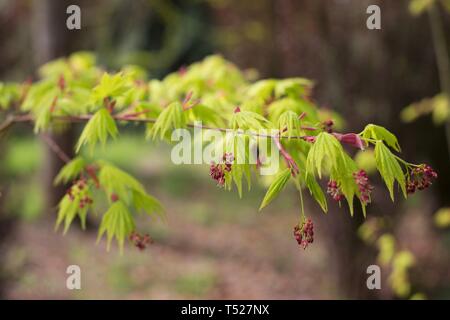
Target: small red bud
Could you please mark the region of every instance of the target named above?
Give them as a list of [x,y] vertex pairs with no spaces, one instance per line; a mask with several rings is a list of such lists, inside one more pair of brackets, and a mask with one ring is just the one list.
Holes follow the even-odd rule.
[[66,85],[65,79],[63,75],[60,75],[59,79],[58,80],[58,86],[62,92],[65,89]]

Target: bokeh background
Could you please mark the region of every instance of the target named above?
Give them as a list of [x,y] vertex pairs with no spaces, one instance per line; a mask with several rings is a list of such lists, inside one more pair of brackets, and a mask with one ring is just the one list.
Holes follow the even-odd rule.
[[[219,53],[243,69],[257,70],[260,78],[300,76],[316,80],[314,97],[318,103],[340,113],[346,124],[346,131],[360,132],[366,123],[375,123],[388,127],[399,137],[405,159],[432,164],[440,178],[428,191],[392,203],[378,176],[372,178],[377,190],[366,220],[359,215],[352,218],[346,209],[333,205],[326,216],[310,200],[307,204],[307,213],[315,222],[315,243],[304,251],[298,247],[291,232],[299,213],[296,191],[288,189],[261,214],[256,211],[266,189],[263,182],[239,200],[238,195],[220,190],[209,177],[207,166],[174,166],[170,160],[170,146],[146,142],[140,129],[130,129],[123,137],[97,153],[136,175],[166,205],[168,223],[141,220],[140,228],[149,232],[156,242],[142,253],[130,245],[121,256],[116,249],[107,253],[103,242],[96,246],[96,216],[90,222],[93,227],[84,232],[74,226],[66,236],[54,232],[55,204],[61,191],[52,187],[50,181],[61,164],[27,126],[20,126],[0,139],[0,298],[113,299],[248,299],[450,298],[450,221],[445,210],[437,224],[436,211],[449,205],[450,162],[444,124],[435,124],[428,115],[410,123],[402,122],[401,111],[410,104],[445,91],[442,76],[450,71],[439,73],[437,49],[443,40],[450,44],[450,15],[443,5],[438,4],[432,14],[412,15],[409,0],[138,0],[132,1],[0,0],[0,81],[22,81],[35,78],[38,66],[49,60],[81,50],[94,51],[100,63],[111,70],[128,63],[139,65],[148,71],[151,77],[158,78],[211,54]],[[366,266],[380,263],[390,255],[392,262],[382,265],[382,290],[368,290],[366,286]],[[65,28],[66,9],[69,4],[79,4],[82,14],[82,30],[70,31]],[[82,290],[66,290],[66,266],[78,264],[82,271]],[[368,30],[366,9],[372,3],[381,7],[382,30]],[[80,128],[56,138],[66,149],[70,149]],[[370,241],[375,235],[384,241]]]

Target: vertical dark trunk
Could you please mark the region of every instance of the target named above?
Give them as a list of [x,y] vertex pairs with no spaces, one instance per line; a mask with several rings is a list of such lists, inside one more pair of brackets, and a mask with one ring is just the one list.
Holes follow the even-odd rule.
[[[328,68],[335,67],[329,57],[322,51],[327,48],[332,34],[332,28],[329,16],[328,2],[324,1],[316,2],[288,0],[274,1],[274,15],[275,41],[277,49],[274,56],[275,61],[279,61],[277,75],[281,77],[289,77],[301,75],[319,79],[323,76],[321,68],[317,64],[326,63]],[[368,290],[365,290],[364,268],[366,256],[361,254],[364,250],[363,245],[358,237],[356,231],[361,219],[355,218],[351,219],[339,213],[337,209],[331,209],[323,226],[326,230],[329,255],[330,272],[334,272],[335,286],[339,296],[345,298],[368,298]],[[311,27],[315,32],[307,33]]]
[[3,202],[1,197],[0,199],[0,210],[2,210],[0,213],[0,299],[6,298],[7,287],[8,283],[8,279],[7,270],[5,270],[6,260],[7,259],[8,243],[10,243],[10,239],[14,234],[16,223],[17,222],[15,218],[6,216],[3,214]]
[[[33,29],[32,33],[33,37],[33,48],[36,68],[51,60],[69,53],[75,39],[77,31],[67,29],[66,24],[67,15],[66,8],[75,2],[64,0],[44,0],[33,2]],[[56,188],[51,184],[59,170],[64,164],[62,160],[57,157],[47,145],[43,142],[44,147],[46,151],[44,166],[42,170],[43,180],[45,184],[47,198],[46,201],[46,212],[53,212],[56,204],[66,190],[64,186]],[[73,155],[74,136],[73,127],[69,127],[62,133],[50,132],[49,135],[62,149],[69,156]]]

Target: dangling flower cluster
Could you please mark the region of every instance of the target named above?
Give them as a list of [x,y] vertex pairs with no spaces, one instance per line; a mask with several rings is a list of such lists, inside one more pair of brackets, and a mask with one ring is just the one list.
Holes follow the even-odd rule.
[[332,198],[336,201],[341,201],[344,197],[344,196],[337,184],[338,183],[334,180],[330,180],[328,183],[327,193],[331,195]]
[[438,176],[436,172],[429,165],[423,164],[411,170],[410,176],[408,177],[407,186],[407,192],[411,194],[418,190],[422,190],[428,188],[432,183],[432,179],[436,179]]
[[140,250],[144,250],[147,246],[148,245],[153,243],[153,241],[148,234],[142,235],[134,231],[129,235],[129,238],[132,243],[133,241],[134,246],[135,246]]
[[314,237],[314,226],[312,220],[308,218],[306,221],[302,222],[301,226],[297,224],[294,228],[294,236],[299,246],[300,245],[304,250],[309,244],[313,243]]
[[352,174],[355,180],[355,181],[358,186],[360,194],[360,198],[361,202],[365,205],[371,202],[371,196],[370,196],[373,189],[373,186],[370,184],[367,173],[363,170],[360,170]]
[[232,164],[234,160],[234,157],[232,153],[225,153],[222,158],[222,162],[217,164],[213,163],[211,163],[210,168],[210,176],[215,180],[216,180],[219,186],[223,186],[225,183],[225,174],[226,172],[230,172],[232,169]]
[[72,186],[68,189],[66,193],[71,201],[74,201],[76,196],[80,196],[79,203],[79,208],[81,209],[88,205],[91,205],[93,202],[93,200],[88,194],[80,195],[85,188],[87,184],[85,179],[83,178],[82,178],[75,182],[74,182]]

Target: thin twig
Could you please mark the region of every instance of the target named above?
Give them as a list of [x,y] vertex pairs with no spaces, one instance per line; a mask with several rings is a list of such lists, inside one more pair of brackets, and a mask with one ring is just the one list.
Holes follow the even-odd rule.
[[46,133],[42,132],[41,131],[40,136],[46,143],[50,148],[63,162],[68,163],[72,160],[71,159],[54,140],[51,136]]
[[[155,123],[158,119],[148,118],[143,118],[135,116],[123,115],[111,115],[117,121],[135,122],[146,123]],[[52,119],[57,121],[78,122],[82,122],[89,121],[92,117],[92,115],[80,115],[78,116],[53,116]],[[233,129],[221,128],[189,123],[186,127],[194,128],[198,128],[204,130],[214,130],[224,132],[229,132]],[[266,134],[254,132],[249,132],[237,131],[238,134],[242,134],[251,136],[267,138],[273,138],[277,137],[282,138],[288,138],[287,136],[283,136]],[[13,123],[25,122],[29,122],[34,121],[31,115],[25,114],[27,115],[20,115],[12,117],[9,121]],[[302,139],[304,140],[309,136],[291,136],[290,139]],[[310,130],[316,130],[315,128],[307,127],[301,129]],[[3,123],[0,127],[3,127]]]
[[14,120],[14,116],[10,116],[12,115],[8,116],[4,122],[0,124],[0,133],[6,130],[12,125],[13,125],[15,121]]
[[273,138],[274,142],[280,153],[283,157],[287,165],[291,170],[292,175],[294,176],[299,173],[299,169],[295,161],[290,154],[286,151],[281,143],[280,138],[280,136],[274,136]]

